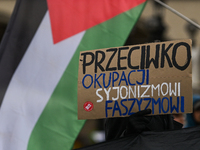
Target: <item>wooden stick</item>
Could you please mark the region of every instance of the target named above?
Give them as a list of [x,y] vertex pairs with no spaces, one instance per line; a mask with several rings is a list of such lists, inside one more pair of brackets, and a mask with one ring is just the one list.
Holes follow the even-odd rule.
[[155,1],[163,6],[171,11],[185,20],[193,25],[199,29],[200,29],[200,25],[196,23],[182,14],[169,6],[159,0],[153,0]]

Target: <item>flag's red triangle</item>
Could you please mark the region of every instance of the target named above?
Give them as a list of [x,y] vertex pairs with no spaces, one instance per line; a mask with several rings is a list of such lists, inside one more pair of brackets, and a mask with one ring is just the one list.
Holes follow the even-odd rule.
[[105,21],[114,17],[119,14],[124,12],[146,1],[144,0],[47,0],[48,4],[48,9],[50,14],[51,26],[53,35],[53,39],[54,43],[56,43],[76,34],[92,27]]

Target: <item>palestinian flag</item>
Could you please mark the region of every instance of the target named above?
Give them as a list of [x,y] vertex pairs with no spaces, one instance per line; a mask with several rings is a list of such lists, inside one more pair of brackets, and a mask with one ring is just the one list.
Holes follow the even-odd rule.
[[85,121],[83,120],[77,120],[77,91],[78,59],[80,51],[118,46],[122,46],[140,15],[145,5],[145,0],[46,0],[17,0],[15,8],[12,16],[0,46],[0,136],[0,150],[55,150],[71,149],[75,140]]

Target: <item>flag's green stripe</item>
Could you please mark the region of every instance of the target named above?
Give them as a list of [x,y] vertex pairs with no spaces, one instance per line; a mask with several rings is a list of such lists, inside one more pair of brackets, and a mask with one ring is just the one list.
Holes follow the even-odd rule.
[[89,50],[108,47],[121,46],[123,45],[133,26],[136,22],[145,4],[142,4],[138,6],[103,23],[92,28],[87,30],[81,42],[68,66],[52,95],[44,110],[34,128],[30,137],[28,145],[28,150],[58,150],[71,149],[75,140],[85,121],[83,120],[77,120],[77,84],[78,72],[79,52],[85,50]]

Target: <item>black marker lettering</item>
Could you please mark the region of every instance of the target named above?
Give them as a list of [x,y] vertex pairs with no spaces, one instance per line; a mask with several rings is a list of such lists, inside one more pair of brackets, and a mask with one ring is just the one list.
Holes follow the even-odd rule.
[[145,56],[146,46],[142,46],[141,54],[141,58],[140,69],[144,69],[145,61]]
[[160,50],[160,44],[156,45],[156,48],[155,59],[153,58],[150,59],[150,47],[148,44],[147,49],[147,53],[146,56],[147,54],[146,59],[146,68],[149,68],[150,64],[153,62],[155,68],[158,68],[159,52]]
[[132,69],[139,69],[139,65],[137,66],[132,66],[131,61],[131,56],[133,51],[135,50],[139,50],[141,48],[138,46],[134,47],[133,47],[129,50],[128,57],[127,62],[128,60],[128,67]]
[[[91,65],[94,61],[94,54],[91,52],[84,52],[86,53],[82,53],[81,56],[83,56],[83,65],[82,63],[83,67],[83,74],[87,73],[86,72],[86,66],[87,66]],[[87,60],[89,60],[85,58],[87,57],[85,56],[90,55],[91,56],[91,60],[88,62],[85,61]]]
[[[97,68],[98,66],[101,71],[105,71],[101,64],[105,59],[105,53],[102,51],[96,51],[95,54],[96,58],[95,56],[95,73],[97,73]],[[98,61],[99,55],[100,53],[102,56],[100,60],[101,61]]]
[[117,48],[112,48],[105,51],[108,52],[113,52],[113,53],[110,58],[108,62],[106,67],[106,71],[112,71],[117,70],[117,67],[108,68],[110,67],[110,64],[115,55],[117,51]]
[[[190,47],[187,43],[183,42],[179,42],[181,43],[178,43],[174,46],[172,56],[172,61],[174,66],[178,69],[182,71],[184,70],[189,66],[191,58]],[[187,57],[186,62],[183,66],[179,66],[176,60],[176,55],[178,47],[180,47],[181,46],[185,46],[187,51]]]
[[171,43],[165,50],[165,44],[162,44],[162,48],[161,59],[161,68],[163,68],[165,63],[165,56],[167,60],[168,61],[169,67],[173,67],[171,62],[170,59],[170,58],[167,52],[168,52],[168,51],[171,47],[173,44]]
[[118,70],[124,70],[128,68],[126,67],[121,67],[121,60],[126,59],[128,58],[126,57],[121,57],[121,50],[126,50],[130,48],[128,47],[121,47],[123,48],[119,48],[118,53],[118,63],[117,61]]

